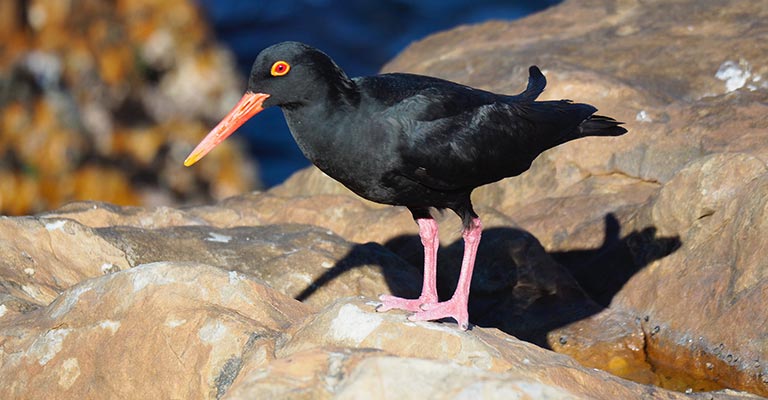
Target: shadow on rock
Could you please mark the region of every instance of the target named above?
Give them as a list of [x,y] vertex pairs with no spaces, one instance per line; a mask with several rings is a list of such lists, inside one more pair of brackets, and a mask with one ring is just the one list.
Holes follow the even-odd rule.
[[652,262],[676,251],[682,244],[679,237],[656,237],[657,229],[653,227],[648,227],[640,231],[634,231],[620,238],[620,223],[612,213],[605,216],[605,238],[603,243],[598,249],[579,250],[549,253],[557,262],[566,267],[582,288],[588,293],[591,298],[604,307],[608,306],[615,295],[633,275]]
[[[471,323],[484,327],[494,327],[519,338],[549,348],[547,332],[595,314],[606,307],[610,300],[633,275],[654,260],[667,256],[679,248],[681,243],[678,237],[656,237],[656,229],[652,226],[619,238],[620,224],[616,217],[609,213],[606,217],[605,239],[600,248],[548,253],[532,234],[517,228],[491,228],[484,231],[478,252],[477,263],[473,277],[469,310]],[[446,247],[441,247],[438,256],[438,290],[442,301],[449,298],[455,288],[458,278],[464,242],[458,240]],[[351,269],[362,265],[360,254],[367,252],[372,244],[362,244],[357,246],[297,296],[297,300],[304,300],[320,287]],[[423,248],[418,235],[402,235],[389,240],[384,246],[407,261],[415,269],[421,271],[423,259]],[[388,273],[391,269],[382,264],[381,269],[394,296],[417,297],[421,282],[410,282],[406,284]]]

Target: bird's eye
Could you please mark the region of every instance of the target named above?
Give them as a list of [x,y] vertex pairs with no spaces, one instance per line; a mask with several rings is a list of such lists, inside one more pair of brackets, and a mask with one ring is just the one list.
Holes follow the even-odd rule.
[[284,61],[276,61],[272,66],[270,72],[272,76],[276,76],[276,77],[285,75],[286,74],[290,71],[290,64]]

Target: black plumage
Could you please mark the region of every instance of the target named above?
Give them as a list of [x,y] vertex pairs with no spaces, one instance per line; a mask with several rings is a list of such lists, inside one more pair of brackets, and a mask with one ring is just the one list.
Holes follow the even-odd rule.
[[[295,42],[284,42],[263,50],[254,62],[246,94],[231,113],[205,138],[184,164],[191,165],[232,132],[248,118],[266,107],[277,106],[282,109],[292,134],[305,156],[319,168],[360,196],[379,203],[408,207],[419,224],[422,241],[425,245],[425,287],[420,299],[406,300],[384,295],[384,309],[403,308],[417,312],[415,319],[455,318],[463,328],[467,327],[466,305],[477,243],[480,238],[480,221],[470,202],[470,193],[477,187],[523,173],[543,150],[586,136],[617,136],[626,132],[615,119],[593,114],[597,111],[594,106],[568,101],[535,101],[546,86],[546,79],[536,66],[530,67],[527,88],[519,95],[502,95],[431,77],[401,73],[396,73],[350,79],[326,54],[307,45]],[[459,287],[451,300],[439,303],[429,275],[434,273],[437,227],[429,213],[430,208],[451,209],[461,218],[465,228],[465,239],[473,243],[465,247],[465,255]],[[466,286],[466,293],[460,293],[462,284]]]

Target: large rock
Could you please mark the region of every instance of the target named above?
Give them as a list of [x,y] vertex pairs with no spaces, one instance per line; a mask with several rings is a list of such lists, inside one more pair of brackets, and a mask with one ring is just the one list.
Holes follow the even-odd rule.
[[[731,391],[688,396],[636,383],[579,365],[572,359],[521,341],[491,327],[496,325],[519,332],[537,332],[540,341],[546,331],[586,313],[595,313],[600,310],[528,233],[489,229],[481,255],[488,260],[474,284],[477,295],[473,307],[480,320],[496,315],[487,325],[463,333],[452,324],[407,321],[403,312],[376,313],[372,294],[407,289],[415,296],[414,268],[383,246],[354,245],[321,228],[292,224],[221,228],[172,216],[213,213],[211,207],[183,210],[121,208],[82,204],[38,217],[4,218],[7,230],[5,255],[24,254],[37,262],[35,274],[27,273],[27,286],[51,281],[49,297],[30,297],[26,290],[17,291],[19,270],[29,266],[11,257],[2,271],[6,291],[0,299],[0,377],[13,384],[2,387],[4,398],[96,398],[108,393],[136,397],[255,398],[355,398],[365,394],[376,379],[389,383],[378,390],[382,398],[422,394],[431,398],[449,398],[459,393],[486,393],[489,398],[639,398],[749,398]],[[460,245],[449,245],[440,256],[448,276],[456,273]],[[140,227],[143,215],[156,215],[164,210],[170,218],[157,218],[160,226]],[[565,317],[562,321],[537,315],[559,307]],[[569,312],[565,302],[580,300],[582,311]],[[86,247],[89,254],[66,259]],[[405,249],[409,245],[388,243],[391,247]],[[110,269],[98,262],[111,258]],[[107,219],[113,226],[88,227],[102,224]],[[516,265],[513,272],[503,265]],[[230,213],[243,211],[233,206]],[[363,294],[370,297],[342,297]]]
[[[317,314],[290,328],[291,338],[277,349],[276,356],[287,363],[265,364],[260,357],[256,362],[264,365],[238,377],[232,387],[234,398],[249,398],[265,388],[276,387],[269,382],[296,380],[303,391],[303,382],[290,376],[303,367],[308,372],[300,375],[317,381],[324,379],[326,385],[315,385],[311,393],[319,398],[327,398],[330,393],[339,398],[369,397],[386,399],[424,395],[428,398],[453,398],[471,393],[486,398],[550,398],[554,399],[577,398],[593,399],[640,398],[679,399],[688,398],[738,398],[736,393],[686,395],[638,384],[580,366],[568,357],[558,355],[501,333],[496,329],[475,328],[465,332],[442,324],[406,321],[404,313],[374,313],[373,308],[376,303],[364,298],[349,298],[338,300]],[[288,369],[287,360],[299,365]],[[353,349],[353,351],[321,350],[320,349]]]
[[249,350],[266,346],[278,339],[284,330],[307,315],[310,307],[277,292],[252,277],[200,264],[180,263],[153,263],[85,281],[68,289],[50,305],[14,318],[4,318],[0,324],[0,374],[4,383],[0,389],[1,398],[94,398],[115,397],[138,398],[219,398],[226,390],[242,364],[242,355]]

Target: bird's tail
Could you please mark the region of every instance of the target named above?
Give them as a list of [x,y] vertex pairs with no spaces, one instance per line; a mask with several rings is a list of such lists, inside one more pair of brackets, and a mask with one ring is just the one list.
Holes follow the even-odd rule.
[[578,126],[579,137],[596,136],[620,136],[627,132],[625,128],[621,126],[623,123],[609,117],[598,115],[591,115]]

